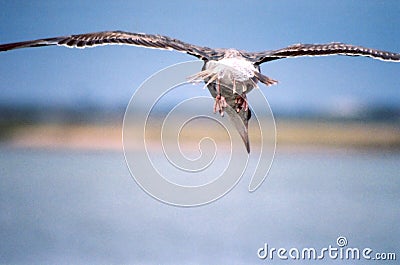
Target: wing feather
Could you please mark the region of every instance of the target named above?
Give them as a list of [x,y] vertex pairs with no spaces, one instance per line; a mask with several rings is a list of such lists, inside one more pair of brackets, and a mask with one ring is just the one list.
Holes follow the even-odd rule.
[[257,65],[266,62],[279,59],[295,57],[308,56],[325,56],[334,55],[357,56],[364,56],[386,61],[400,62],[400,54],[391,52],[384,51],[358,46],[348,44],[338,43],[331,43],[327,44],[297,44],[280,49],[276,50],[259,52],[254,53],[250,52],[245,53],[244,56]]
[[104,32],[90,33],[41,39],[0,45],[0,52],[16,49],[34,47],[51,46],[55,45],[73,48],[82,48],[93,47],[103,45],[129,45],[166,50],[174,50],[187,53],[203,60],[209,60],[223,58],[223,51],[221,50],[189,44],[182,41],[165,36],[140,33],[134,33],[119,31],[106,31]]

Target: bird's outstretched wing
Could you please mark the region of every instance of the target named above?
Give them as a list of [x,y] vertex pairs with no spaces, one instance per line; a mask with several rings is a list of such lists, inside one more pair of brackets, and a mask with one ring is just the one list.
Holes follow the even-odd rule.
[[50,46],[54,45],[70,47],[71,48],[82,48],[93,47],[101,45],[130,45],[157,49],[170,50],[174,50],[187,53],[203,60],[209,60],[223,58],[223,50],[215,49],[193,45],[165,36],[140,33],[132,33],[120,31],[106,31],[104,32],[90,33],[41,39],[0,45],[0,52],[16,49],[33,47]]
[[400,62],[400,54],[368,48],[352,45],[340,43],[330,43],[328,44],[297,44],[284,48],[276,50],[267,51],[259,52],[244,52],[243,55],[252,62],[257,65],[266,62],[279,59],[286,58],[305,56],[322,56],[335,55],[358,56],[364,56],[385,61],[389,61]]

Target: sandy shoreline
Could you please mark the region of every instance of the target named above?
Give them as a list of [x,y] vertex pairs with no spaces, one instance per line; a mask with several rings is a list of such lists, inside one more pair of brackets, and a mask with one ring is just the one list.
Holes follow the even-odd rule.
[[[301,147],[308,149],[317,148],[356,148],[389,149],[400,150],[400,129],[398,125],[394,124],[382,124],[378,123],[374,124],[321,122],[277,121],[277,143],[280,148]],[[25,125],[14,128],[8,136],[2,139],[2,144],[12,147],[23,148],[74,149],[81,150],[123,150],[122,137],[122,124],[116,124],[94,125],[39,124],[37,125]],[[198,139],[205,135],[205,129],[200,127],[192,129],[190,135],[185,137],[185,141],[198,141]],[[249,128],[251,143],[256,144],[260,142],[260,137],[257,133],[257,128]],[[210,127],[206,128],[206,133],[213,136],[211,137],[224,139],[224,135]],[[160,133],[155,132],[150,135],[148,141],[151,146],[153,139],[156,143]],[[176,136],[166,134],[167,140],[176,141]],[[143,131],[143,128],[130,128],[133,130],[138,130]]]

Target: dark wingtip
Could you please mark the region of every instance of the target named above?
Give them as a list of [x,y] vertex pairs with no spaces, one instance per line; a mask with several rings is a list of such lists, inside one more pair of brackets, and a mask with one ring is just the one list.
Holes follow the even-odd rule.
[[16,49],[27,48],[38,47],[56,45],[57,43],[53,41],[56,41],[56,38],[50,38],[48,39],[43,39],[30,41],[26,41],[13,43],[1,44],[0,47],[0,52],[3,52]]
[[11,43],[9,44],[4,44],[0,45],[0,52],[4,52],[10,50],[17,48],[16,47],[15,43]]

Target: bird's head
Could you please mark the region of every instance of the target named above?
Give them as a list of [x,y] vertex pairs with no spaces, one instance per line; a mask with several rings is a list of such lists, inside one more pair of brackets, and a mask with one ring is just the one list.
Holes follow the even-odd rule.
[[233,58],[242,57],[242,55],[238,50],[234,49],[227,49],[224,54],[224,58]]

